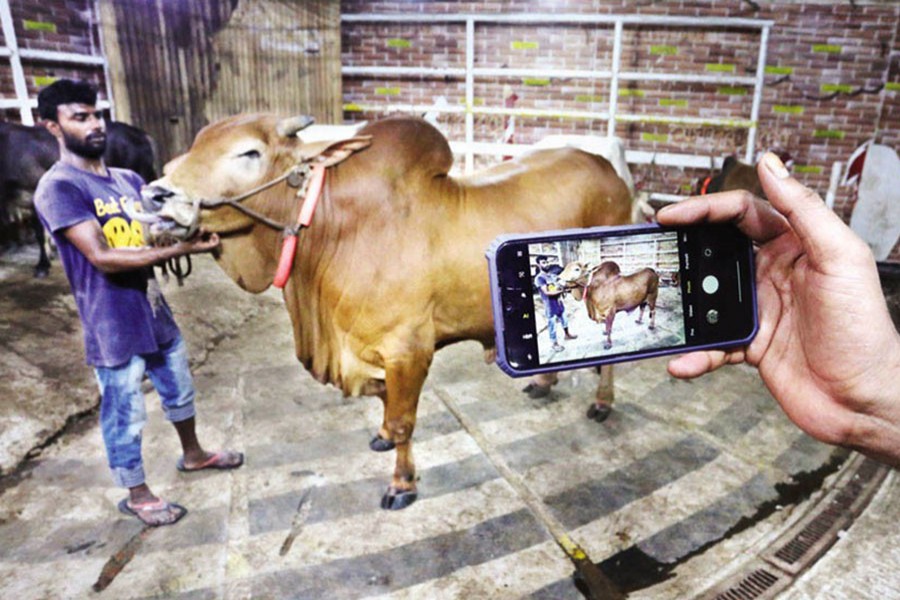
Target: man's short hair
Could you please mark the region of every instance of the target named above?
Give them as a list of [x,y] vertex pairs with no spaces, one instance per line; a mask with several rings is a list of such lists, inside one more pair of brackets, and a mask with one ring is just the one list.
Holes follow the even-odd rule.
[[61,79],[44,88],[38,95],[38,111],[41,119],[55,121],[58,119],[57,109],[59,105],[75,103],[95,106],[97,101],[97,88],[85,81],[76,81],[68,79]]
[[538,255],[535,260],[535,262],[549,261],[551,257],[544,255]]

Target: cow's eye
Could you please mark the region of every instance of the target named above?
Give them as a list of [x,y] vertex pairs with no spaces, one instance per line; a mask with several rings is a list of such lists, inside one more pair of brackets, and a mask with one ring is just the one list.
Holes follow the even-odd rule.
[[238,155],[239,157],[243,157],[253,159],[258,159],[262,156],[258,150],[249,150]]

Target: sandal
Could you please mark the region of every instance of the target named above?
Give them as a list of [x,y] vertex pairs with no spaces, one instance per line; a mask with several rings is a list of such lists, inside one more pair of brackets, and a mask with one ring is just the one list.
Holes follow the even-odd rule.
[[181,505],[167,502],[161,499],[149,502],[134,504],[130,504],[128,497],[119,502],[118,507],[123,514],[134,517],[149,527],[153,527],[171,525],[177,522],[188,513],[187,509]]

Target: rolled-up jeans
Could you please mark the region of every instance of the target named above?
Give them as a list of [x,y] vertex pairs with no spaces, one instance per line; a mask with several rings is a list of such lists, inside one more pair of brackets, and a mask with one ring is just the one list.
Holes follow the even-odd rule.
[[147,417],[144,397],[141,391],[141,383],[145,372],[159,394],[166,420],[176,423],[195,416],[194,398],[195,392],[188,362],[187,349],[183,339],[180,335],[154,353],[133,356],[128,362],[114,367],[95,367],[95,374],[101,392],[100,422],[109,465],[116,484],[123,487],[134,487],[145,482],[145,477],[141,452],[142,433]]

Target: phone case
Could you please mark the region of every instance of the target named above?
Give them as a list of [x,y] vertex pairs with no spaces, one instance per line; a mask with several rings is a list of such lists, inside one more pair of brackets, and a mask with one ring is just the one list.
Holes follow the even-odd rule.
[[503,325],[502,301],[499,296],[500,290],[499,271],[497,263],[497,255],[501,248],[508,243],[563,238],[593,237],[600,233],[613,236],[616,232],[629,233],[649,233],[667,230],[657,224],[646,224],[626,225],[544,231],[527,234],[504,234],[497,237],[486,250],[489,274],[492,306],[495,326],[495,342],[497,353],[496,361],[501,370],[513,377],[522,377],[541,373],[562,371],[644,359],[653,357],[720,348],[737,347],[749,343],[755,336],[759,328],[757,299],[755,281],[755,266],[752,253],[748,262],[752,294],[753,329],[748,336],[738,339],[688,347],[651,349],[643,352],[626,356],[604,357],[596,357],[563,364],[551,364],[525,369],[514,368],[508,361]]

